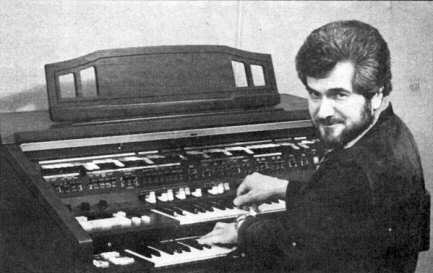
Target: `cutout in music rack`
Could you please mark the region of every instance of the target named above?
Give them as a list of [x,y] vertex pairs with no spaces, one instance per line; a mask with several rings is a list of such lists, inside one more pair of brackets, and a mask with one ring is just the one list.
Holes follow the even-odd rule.
[[60,92],[61,98],[75,98],[76,96],[76,90],[74,76],[72,73],[68,73],[70,74],[65,74],[58,77],[59,85]]
[[235,86],[238,87],[247,87],[248,85],[247,79],[246,76],[246,72],[244,63],[232,60],[231,62],[232,64],[233,71],[235,82]]
[[263,66],[259,65],[250,65],[254,86],[265,86],[266,84],[264,74]]
[[92,66],[85,69],[81,70],[80,69],[81,89],[82,87],[81,93],[83,97],[97,97],[98,93],[97,91],[96,80],[96,73],[95,68]]

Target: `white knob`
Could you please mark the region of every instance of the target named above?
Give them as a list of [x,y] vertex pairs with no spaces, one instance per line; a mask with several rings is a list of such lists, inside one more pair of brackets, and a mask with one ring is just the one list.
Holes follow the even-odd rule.
[[186,199],[186,194],[184,188],[180,188],[177,193],[176,196],[176,198],[182,200]]
[[174,200],[174,196],[173,191],[172,189],[168,189],[166,195],[167,193],[167,197],[168,201],[172,201]]
[[151,221],[151,217],[148,215],[142,215],[141,218],[142,223],[145,224],[149,224]]
[[148,193],[145,198],[146,202],[154,204],[157,202],[156,195],[154,191],[152,191]]

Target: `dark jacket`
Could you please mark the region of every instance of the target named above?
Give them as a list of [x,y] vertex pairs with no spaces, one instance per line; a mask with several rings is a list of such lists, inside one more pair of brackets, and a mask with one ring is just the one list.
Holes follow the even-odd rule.
[[291,180],[287,188],[286,199],[287,213],[276,218],[250,217],[242,225],[239,231],[239,246],[255,264],[257,268],[286,271],[307,272],[383,272],[387,256],[391,254],[403,257],[415,257],[415,265],[420,242],[419,225],[420,201],[425,192],[423,174],[419,154],[412,135],[407,127],[394,113],[390,105],[380,116],[375,125],[351,148],[330,152],[307,184]]

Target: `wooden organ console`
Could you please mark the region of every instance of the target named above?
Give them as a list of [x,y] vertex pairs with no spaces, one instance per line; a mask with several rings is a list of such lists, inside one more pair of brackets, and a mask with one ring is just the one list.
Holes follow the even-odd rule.
[[[2,114],[0,118],[1,140],[0,156],[1,180],[1,242],[2,272],[233,272],[248,271],[248,266],[243,264],[242,253],[237,253],[235,246],[210,246],[197,244],[196,238],[208,232],[217,221],[229,221],[248,212],[248,208],[234,207],[232,203],[238,185],[246,175],[256,171],[275,176],[306,180],[314,170],[323,152],[309,120],[306,99],[278,93],[270,55],[248,52],[224,46],[201,46],[197,45],[116,49],[99,51],[71,60],[45,65],[49,111],[38,111]],[[277,199],[258,205],[259,218],[285,210],[285,201]]]

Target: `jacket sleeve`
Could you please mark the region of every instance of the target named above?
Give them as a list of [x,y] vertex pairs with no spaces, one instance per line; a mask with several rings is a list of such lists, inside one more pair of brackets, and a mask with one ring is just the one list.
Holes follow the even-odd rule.
[[338,167],[332,166],[327,166],[325,171],[316,173],[306,187],[302,187],[297,183],[288,186],[286,197],[287,212],[278,218],[260,217],[246,219],[239,231],[239,246],[245,253],[258,259],[263,256],[276,257],[282,257],[294,266],[305,263],[312,263],[316,261],[324,262],[323,259],[331,259],[343,256],[348,257],[376,256],[386,248],[382,244],[386,232],[378,231],[378,216],[372,205],[370,188],[365,174],[359,166],[346,164]]

